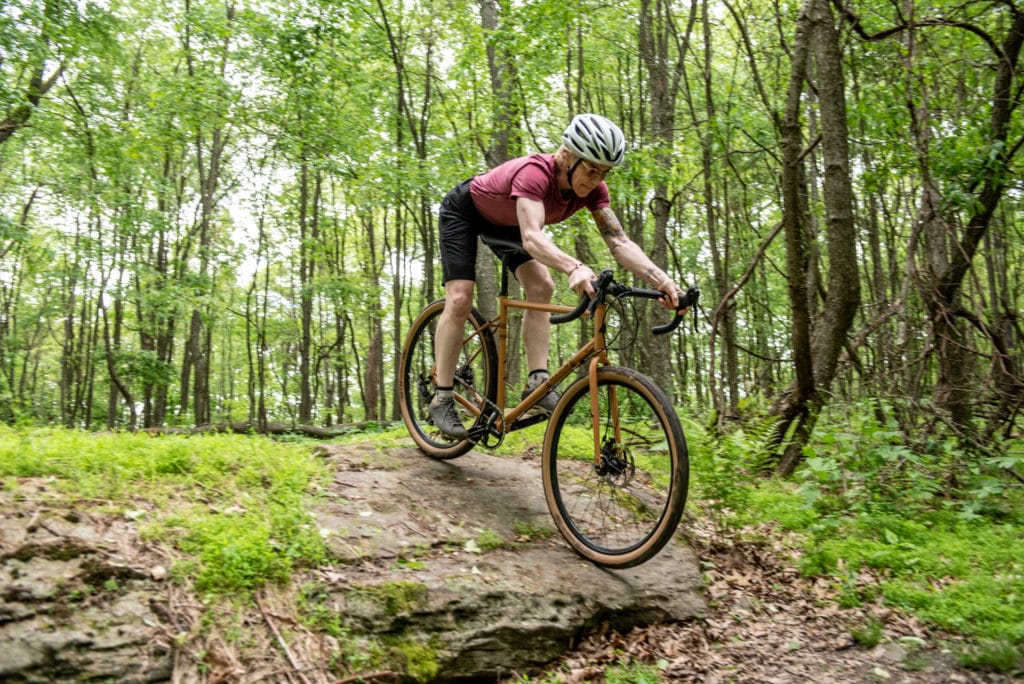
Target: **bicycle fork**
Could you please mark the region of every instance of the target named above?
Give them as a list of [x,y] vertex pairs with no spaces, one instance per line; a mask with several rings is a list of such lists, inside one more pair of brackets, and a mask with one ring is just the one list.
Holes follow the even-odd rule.
[[[622,444],[621,425],[619,417],[619,409],[616,386],[612,384],[608,385],[607,407],[611,430],[611,437],[606,444],[601,433],[602,429],[600,399],[598,384],[597,370],[603,363],[607,363],[607,359],[602,356],[591,359],[588,371],[592,427],[594,451],[594,463],[595,469],[601,472],[614,457],[617,446]],[[610,449],[612,453],[605,454],[605,449]]]

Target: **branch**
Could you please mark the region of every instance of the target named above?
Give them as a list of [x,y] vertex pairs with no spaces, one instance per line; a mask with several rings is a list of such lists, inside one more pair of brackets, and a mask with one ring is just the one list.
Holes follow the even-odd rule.
[[908,22],[890,27],[878,32],[869,34],[865,29],[859,16],[847,5],[842,5],[839,0],[832,0],[832,4],[846,20],[856,34],[866,41],[877,42],[896,34],[916,28],[923,27],[943,26],[959,28],[974,34],[989,46],[992,52],[1002,61],[1009,64],[1010,60],[1004,51],[988,33],[976,25],[967,22],[957,21],[940,17]]
[[32,78],[28,87],[28,92],[26,96],[27,102],[16,107],[0,123],[0,144],[12,136],[17,129],[25,125],[39,104],[43,97],[51,88],[63,72],[65,66],[61,64],[44,82],[42,78],[42,67],[40,73]]
[[746,270],[739,280],[723,297],[715,307],[712,313],[712,329],[711,336],[714,336],[721,313],[728,304],[742,288],[751,277],[756,266],[760,261],[770,244],[782,229],[784,224],[780,221],[762,242],[752,259]]
[[303,674],[302,669],[289,648],[264,606],[258,592],[254,598],[266,622],[272,633],[285,655],[294,672],[304,684],[310,684],[310,680]]

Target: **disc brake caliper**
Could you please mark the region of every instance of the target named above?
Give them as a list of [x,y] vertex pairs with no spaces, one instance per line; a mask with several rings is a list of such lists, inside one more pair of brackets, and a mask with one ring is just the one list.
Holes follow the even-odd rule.
[[604,440],[601,451],[601,463],[595,467],[599,476],[608,476],[614,478],[623,477],[631,468],[630,463],[624,458],[620,448],[611,438]]

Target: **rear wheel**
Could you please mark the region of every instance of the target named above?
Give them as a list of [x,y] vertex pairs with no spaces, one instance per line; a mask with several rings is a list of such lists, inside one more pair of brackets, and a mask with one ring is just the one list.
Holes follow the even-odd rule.
[[544,442],[542,467],[545,497],[559,531],[579,554],[598,565],[616,568],[631,567],[650,560],[673,536],[685,506],[688,483],[688,452],[680,421],[663,390],[649,378],[629,368],[609,366],[597,370],[597,396],[600,455],[595,459],[589,378],[583,377],[568,388],[551,416]]
[[445,304],[443,298],[430,304],[423,310],[410,327],[401,355],[399,375],[399,395],[403,419],[414,441],[427,456],[439,459],[451,459],[462,455],[469,451],[477,441],[480,427],[488,414],[496,396],[497,354],[492,333],[484,316],[474,307],[466,323],[462,346],[456,367],[454,389],[457,409],[471,436],[461,440],[450,438],[439,431],[430,417],[428,407],[436,388],[434,353],[435,331]]

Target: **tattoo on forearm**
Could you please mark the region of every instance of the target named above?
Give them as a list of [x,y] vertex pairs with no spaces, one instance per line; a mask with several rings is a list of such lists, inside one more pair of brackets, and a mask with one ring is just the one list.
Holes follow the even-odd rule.
[[595,213],[595,220],[602,236],[607,239],[612,238],[625,238],[625,234],[614,213],[610,208],[605,208]]
[[648,283],[657,286],[663,284],[667,279],[667,275],[659,268],[655,266],[652,266],[644,272],[644,276]]

